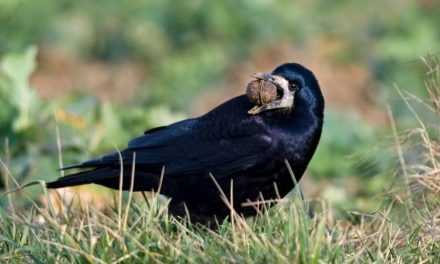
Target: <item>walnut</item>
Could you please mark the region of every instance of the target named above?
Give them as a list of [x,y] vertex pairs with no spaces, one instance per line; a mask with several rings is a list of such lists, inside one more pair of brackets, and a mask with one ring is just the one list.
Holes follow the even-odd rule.
[[267,104],[272,102],[276,100],[277,98],[277,87],[271,82],[263,80],[254,80],[250,82],[249,83],[246,90],[246,94],[249,100],[253,103],[259,106]]

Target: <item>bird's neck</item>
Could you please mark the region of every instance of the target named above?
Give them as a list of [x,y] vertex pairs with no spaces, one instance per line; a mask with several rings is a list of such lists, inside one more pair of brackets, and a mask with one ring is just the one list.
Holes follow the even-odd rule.
[[324,104],[324,99],[321,92],[320,88],[313,88],[307,87],[299,91],[295,99],[295,109],[299,110],[300,114],[311,115],[319,119],[323,119],[323,114],[325,105]]
[[283,143],[287,153],[303,153],[303,155],[296,157],[285,157],[295,164],[303,164],[295,166],[294,171],[296,177],[300,178],[312,157],[316,149],[320,139],[322,130],[324,113],[324,100],[319,90],[316,92],[309,90],[307,91],[302,91],[296,98],[294,107],[287,117],[280,117],[275,126],[278,127],[279,131],[288,132],[283,134]]
[[323,123],[324,111],[324,100],[320,90],[318,89],[311,89],[307,87],[302,90],[296,95],[295,100],[295,104],[288,117],[289,121],[290,122],[286,122],[291,126],[294,131],[303,135],[310,135],[315,137],[316,133],[321,134],[322,127]]

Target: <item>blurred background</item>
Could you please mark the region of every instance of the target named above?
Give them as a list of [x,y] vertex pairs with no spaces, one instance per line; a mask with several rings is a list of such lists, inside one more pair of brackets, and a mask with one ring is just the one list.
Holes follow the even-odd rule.
[[[19,0],[0,0],[0,155],[2,162],[0,188],[15,188],[11,175],[21,184],[35,180],[53,180],[61,175],[56,170],[62,163],[70,164],[126,146],[128,140],[149,128],[200,115],[229,98],[243,93],[252,73],[271,70],[278,65],[287,62],[299,62],[312,70],[320,82],[327,103],[324,132],[317,152],[302,183],[306,197],[322,197],[338,208],[349,210],[375,210],[398,165],[395,154],[387,110],[389,105],[399,129],[409,128],[414,121],[396,88],[408,91],[422,98],[427,95],[422,83],[427,70],[420,57],[440,52],[440,2],[434,0],[334,1],[315,0],[305,1],[236,0],[214,1],[192,0],[188,1],[48,0],[31,1]],[[93,186],[76,189],[86,194],[97,187]],[[103,197],[110,195],[108,190],[99,189]],[[93,198],[99,205],[101,196]],[[42,191],[34,191],[36,198]],[[7,204],[0,198],[0,205]]]

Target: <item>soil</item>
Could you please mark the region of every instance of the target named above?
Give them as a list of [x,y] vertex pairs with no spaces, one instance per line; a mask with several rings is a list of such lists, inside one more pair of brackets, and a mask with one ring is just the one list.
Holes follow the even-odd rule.
[[103,61],[79,59],[62,52],[53,48],[42,47],[40,50],[37,58],[38,62],[38,68],[31,77],[31,83],[43,98],[48,99],[63,97],[73,94],[83,94],[101,97],[102,100],[120,104],[125,103],[136,97],[140,90],[144,77],[145,67],[140,63],[131,61],[113,64],[109,64]]
[[[371,73],[366,66],[359,64],[336,64],[331,62],[331,56],[341,48],[335,41],[321,40],[306,48],[296,48],[286,42],[274,45],[255,48],[251,59],[243,63],[238,63],[230,68],[226,80],[215,87],[207,88],[205,92],[195,98],[190,109],[190,116],[195,116],[203,114],[217,105],[234,96],[244,93],[253,73],[264,71],[270,71],[277,66],[286,62],[297,62],[303,64],[314,72],[320,83],[326,102],[326,107],[357,111],[374,123],[381,124],[386,121],[386,117],[374,101],[376,95],[380,90]],[[31,78],[31,83],[42,97],[48,99],[66,96],[75,93],[97,96],[106,101],[119,104],[124,104],[135,98],[140,93],[144,93],[143,82],[148,76],[146,65],[135,61],[129,61],[113,64],[97,60],[78,59],[53,48],[42,47],[38,56],[38,68]]]

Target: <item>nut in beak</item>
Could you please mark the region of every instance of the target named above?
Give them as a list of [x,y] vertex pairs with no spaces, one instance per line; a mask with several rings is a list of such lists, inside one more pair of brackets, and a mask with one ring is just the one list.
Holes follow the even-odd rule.
[[272,75],[268,73],[258,73],[251,76],[256,79],[251,81],[248,85],[246,90],[246,94],[250,101],[256,105],[248,111],[249,114],[254,115],[261,113],[265,111],[277,109],[290,109],[293,107],[294,97],[294,92],[289,90],[289,85],[288,81],[281,77],[276,75]]

